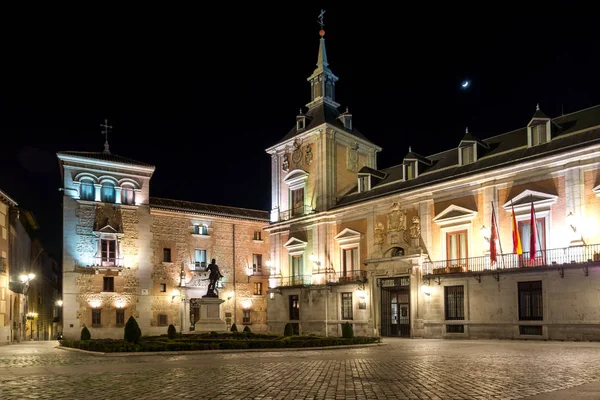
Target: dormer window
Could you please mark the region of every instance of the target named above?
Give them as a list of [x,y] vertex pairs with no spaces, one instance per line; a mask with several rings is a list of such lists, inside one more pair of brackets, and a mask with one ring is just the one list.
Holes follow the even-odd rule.
[[542,124],[538,124],[530,127],[531,133],[531,142],[532,146],[534,146],[542,144],[547,142],[548,140],[546,132],[546,125],[547,124],[543,123]]
[[305,129],[305,118],[298,118],[297,121],[297,131],[299,131]]
[[466,165],[474,162],[475,160],[475,146],[473,145],[468,145],[459,148],[460,165]]
[[417,174],[417,167],[416,162],[408,162],[405,166],[405,180],[410,180],[416,178]]
[[361,193],[367,191],[371,189],[370,184],[370,175],[359,175],[358,178],[358,192]]
[[532,118],[527,126],[528,140],[528,146],[530,147],[540,145],[549,142],[551,138],[551,133],[550,129],[551,125],[551,121],[549,117],[544,113],[540,109],[538,104],[536,110]]
[[344,127],[345,128],[349,130],[352,130],[352,117],[348,115],[347,115],[343,117],[343,121]]

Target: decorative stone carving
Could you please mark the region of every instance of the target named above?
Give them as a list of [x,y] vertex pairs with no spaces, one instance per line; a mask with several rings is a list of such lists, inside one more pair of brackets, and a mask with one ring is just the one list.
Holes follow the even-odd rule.
[[309,166],[312,164],[313,156],[312,150],[312,146],[309,144],[307,144],[305,150],[305,164]]
[[394,232],[401,231],[406,229],[406,210],[400,208],[398,203],[394,202],[392,205],[388,214],[388,232]]
[[410,238],[413,239],[418,239],[420,236],[421,231],[420,224],[420,220],[419,216],[414,216],[412,219],[412,224],[409,229],[410,233]]
[[354,172],[357,172],[358,168],[358,143],[354,142],[351,142],[347,149],[347,169]]
[[294,168],[299,168],[301,165],[302,161],[302,157],[301,142],[299,139],[295,139],[293,146],[292,160],[293,162]]
[[384,227],[383,223],[379,222],[378,222],[375,228],[374,233],[374,245],[382,245],[384,244],[385,236]]
[[289,154],[285,153],[287,154],[283,154],[282,166],[282,170],[285,172],[288,172],[289,170]]
[[388,232],[388,236],[390,245],[400,244],[400,232],[395,231],[393,232]]

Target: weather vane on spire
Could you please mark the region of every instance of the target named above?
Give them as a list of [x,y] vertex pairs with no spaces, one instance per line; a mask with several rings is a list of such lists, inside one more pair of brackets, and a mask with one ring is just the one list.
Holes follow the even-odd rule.
[[109,154],[110,154],[109,148],[108,139],[107,140],[109,129],[110,129],[114,128],[112,126],[108,125],[108,121],[105,117],[104,124],[100,124],[101,127],[104,128],[101,133],[105,135],[104,153]]
[[323,9],[321,9],[321,11],[318,17],[318,22],[322,30],[324,27],[324,18],[325,10]]
[[321,9],[321,11],[318,17],[318,24],[319,24],[321,28],[319,33],[321,37],[323,37],[325,33],[324,28],[324,18],[325,10],[323,9]]

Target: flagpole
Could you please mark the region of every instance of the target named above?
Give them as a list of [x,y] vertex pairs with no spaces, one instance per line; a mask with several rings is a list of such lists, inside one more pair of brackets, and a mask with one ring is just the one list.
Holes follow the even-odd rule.
[[500,237],[498,229],[498,224],[499,226],[497,215],[495,211],[494,204],[493,200],[491,203],[492,207],[492,213],[494,214],[494,218],[496,222],[495,227],[496,231],[496,235],[498,239],[500,251],[500,253],[502,261],[502,269],[504,269],[504,260]]
[[[536,239],[538,243],[538,249],[535,250],[540,250],[540,252],[542,252],[541,245],[541,240],[539,232],[537,230],[537,215],[535,209],[535,207],[532,207],[534,216],[534,220],[536,232]],[[530,200],[533,205],[532,194],[530,194],[530,195]],[[541,256],[545,259],[544,255]]]

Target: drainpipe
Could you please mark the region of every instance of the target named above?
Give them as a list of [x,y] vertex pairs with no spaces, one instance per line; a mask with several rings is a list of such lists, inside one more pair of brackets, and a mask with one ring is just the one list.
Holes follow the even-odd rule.
[[233,303],[234,311],[234,319],[233,323],[237,323],[237,309],[236,305],[237,301],[236,282],[236,275],[235,254],[235,223],[233,223],[232,226],[232,252],[233,260],[232,264],[233,268],[233,283],[234,299]]

